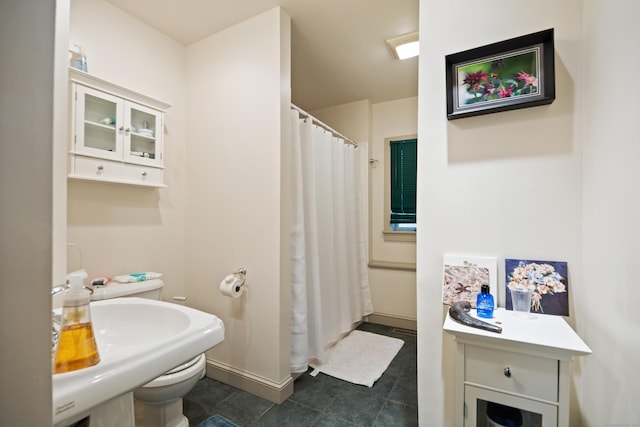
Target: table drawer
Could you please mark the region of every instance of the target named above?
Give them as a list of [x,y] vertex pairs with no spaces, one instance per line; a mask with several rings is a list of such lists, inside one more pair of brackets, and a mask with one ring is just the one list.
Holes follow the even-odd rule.
[[534,397],[554,402],[558,401],[558,360],[470,345],[465,345],[465,381],[506,391]]

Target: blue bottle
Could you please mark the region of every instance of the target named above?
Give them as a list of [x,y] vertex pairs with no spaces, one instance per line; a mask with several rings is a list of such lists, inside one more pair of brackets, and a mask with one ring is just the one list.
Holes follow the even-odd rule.
[[483,284],[481,287],[481,292],[478,294],[476,304],[477,313],[478,317],[487,318],[492,318],[494,309],[494,300],[493,295],[490,294],[490,288],[488,284]]

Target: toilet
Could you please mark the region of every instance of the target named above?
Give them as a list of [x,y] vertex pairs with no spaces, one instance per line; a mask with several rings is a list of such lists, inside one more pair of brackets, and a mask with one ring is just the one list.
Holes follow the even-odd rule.
[[[200,379],[204,377],[206,370],[206,359],[203,353],[185,362],[134,391],[134,406],[136,427],[189,427],[189,420],[184,416],[182,397],[190,391]],[[141,282],[129,283],[112,282],[102,288],[95,285],[91,300],[102,300],[123,297],[135,297],[162,300],[163,280],[155,279]]]

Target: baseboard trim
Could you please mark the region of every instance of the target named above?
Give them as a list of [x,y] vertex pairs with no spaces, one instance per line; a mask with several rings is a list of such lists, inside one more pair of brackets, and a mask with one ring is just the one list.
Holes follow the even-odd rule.
[[281,383],[277,383],[269,380],[211,359],[207,359],[206,376],[265,399],[277,404],[280,404],[287,400],[293,393],[293,379],[290,375]]
[[376,313],[368,315],[366,320],[367,322],[379,324],[387,326],[400,328],[412,330],[417,331],[417,320],[405,318]]

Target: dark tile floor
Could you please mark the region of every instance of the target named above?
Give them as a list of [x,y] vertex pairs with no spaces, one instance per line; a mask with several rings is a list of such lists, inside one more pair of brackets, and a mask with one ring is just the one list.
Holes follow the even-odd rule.
[[371,426],[382,427],[418,426],[417,403],[417,357],[416,336],[410,331],[364,322],[358,329],[402,339],[405,343],[384,374],[371,388],[350,383],[320,373],[315,378],[309,375],[311,370],[296,379],[292,396],[283,403],[279,405],[206,377],[199,381],[191,392],[184,397],[184,412],[193,427],[212,415],[218,413],[242,427],[272,426],[285,427],[291,426],[336,427]]

